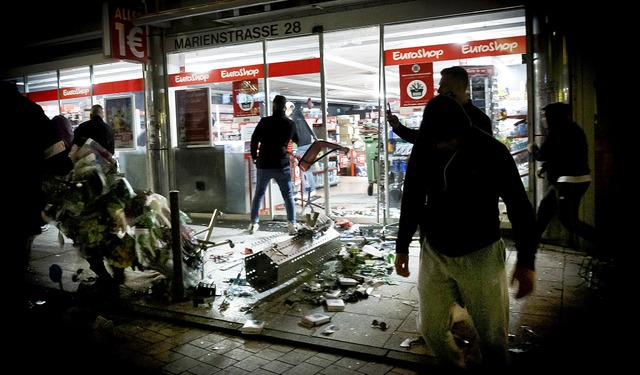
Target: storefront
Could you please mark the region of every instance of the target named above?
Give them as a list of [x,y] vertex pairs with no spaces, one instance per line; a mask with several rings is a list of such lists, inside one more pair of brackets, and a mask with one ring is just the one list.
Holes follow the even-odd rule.
[[[373,190],[380,193],[380,218],[397,219],[400,194],[394,193],[401,189],[403,168],[412,145],[396,139],[383,120],[386,102],[410,126],[418,127],[424,106],[437,90],[440,69],[454,65],[462,65],[470,72],[471,98],[494,120],[495,136],[510,144],[514,153],[526,149],[526,126],[515,127],[510,118],[525,119],[527,114],[526,69],[522,56],[526,53],[526,35],[524,10],[518,9],[480,15],[367,27],[271,40],[255,43],[197,49],[187,47],[215,40],[220,42],[226,34],[196,33],[167,38],[164,45],[178,50],[167,55],[169,109],[172,135],[177,152],[178,187],[181,191],[199,193],[205,200],[200,202],[190,193],[184,203],[201,207],[229,187],[229,179],[241,182],[233,191],[242,191],[243,202],[237,205],[241,214],[249,211],[251,165],[245,161],[252,129],[261,117],[268,114],[270,99],[279,94],[284,95],[301,111],[320,138],[354,149],[350,161],[357,166],[360,178],[367,179],[369,173],[376,173],[375,182],[386,187]],[[209,150],[183,150],[202,146],[225,146],[225,154],[244,153],[244,164],[238,162],[242,157],[225,156],[226,163],[234,163],[235,176],[225,175],[226,186],[216,186],[213,175],[205,170],[211,165],[220,165],[214,160],[195,166],[189,157],[182,163],[182,153],[200,153],[204,159]],[[340,164],[337,157],[329,157],[326,171],[325,164],[314,165],[315,186],[323,187],[327,176],[330,184],[340,184]],[[365,154],[365,138],[377,137],[379,157],[374,171],[368,171],[360,156]],[[260,30],[303,29],[304,21],[289,20],[283,23],[254,27]],[[519,160],[524,184],[528,187],[528,156]],[[409,91],[412,85],[419,85],[422,92],[413,94]],[[211,101],[200,101],[197,97],[208,97]],[[233,197],[227,197],[228,204],[233,203]],[[207,181],[201,179],[207,174],[211,176]]]
[[[23,82],[25,91],[52,116],[62,112],[76,124],[85,119],[91,104],[100,103],[105,107],[107,120],[117,131],[117,154],[121,170],[136,189],[151,189],[166,195],[165,187],[181,192],[181,208],[187,212],[206,213],[218,209],[228,213],[248,215],[252,189],[252,167],[248,160],[248,143],[253,128],[262,116],[270,114],[271,99],[278,94],[285,95],[301,113],[318,138],[349,147],[352,151],[347,160],[341,155],[332,155],[313,166],[314,183],[318,189],[337,185],[344,174],[372,181],[378,187],[362,194],[375,194],[377,202],[376,222],[394,222],[398,219],[404,167],[412,146],[397,139],[384,120],[387,102],[408,126],[419,126],[423,107],[437,90],[440,70],[453,65],[464,66],[470,74],[470,96],[492,118],[495,136],[510,146],[521,171],[524,185],[530,190],[528,155],[522,152],[530,132],[527,127],[528,101],[527,32],[524,8],[476,11],[453,16],[422,8],[418,12],[407,2],[394,5],[393,23],[381,21],[391,6],[382,5],[365,9],[368,21],[353,17],[357,12],[347,10],[317,17],[302,17],[216,29],[196,29],[150,37],[149,48],[162,49],[164,65],[105,60],[71,68],[63,65],[45,72],[31,72],[21,77],[2,77]],[[272,215],[280,195],[276,191],[264,204],[264,212]],[[153,27],[150,20],[141,15],[139,23]],[[369,155],[374,161],[367,160],[367,146],[376,147]],[[296,172],[296,187],[301,176]],[[433,17],[417,18],[423,13]]]

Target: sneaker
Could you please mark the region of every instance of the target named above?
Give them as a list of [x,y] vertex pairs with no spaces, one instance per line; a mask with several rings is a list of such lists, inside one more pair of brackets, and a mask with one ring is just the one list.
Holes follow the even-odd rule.
[[250,234],[254,234],[258,229],[259,228],[259,224],[257,223],[250,223],[248,230]]
[[288,230],[288,234],[291,235],[296,235],[297,233],[297,229],[295,223],[291,222],[290,221],[287,225]]

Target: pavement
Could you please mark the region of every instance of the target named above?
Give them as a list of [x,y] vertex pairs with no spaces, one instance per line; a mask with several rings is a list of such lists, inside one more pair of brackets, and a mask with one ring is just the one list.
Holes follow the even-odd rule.
[[[244,259],[248,250],[265,243],[280,243],[289,239],[284,222],[263,221],[258,232],[249,236],[246,221],[218,220],[209,240],[217,245],[207,249],[203,256],[204,266],[186,277],[213,279],[217,291],[209,298],[186,292],[180,295],[157,292],[165,276],[157,271],[126,270],[125,283],[116,295],[105,295],[92,288],[92,275],[76,248],[53,227],[36,238],[32,249],[29,280],[31,287],[31,323],[25,332],[46,349],[33,356],[50,359],[52,369],[67,369],[70,363],[60,359],[71,357],[95,371],[129,369],[169,374],[225,373],[284,374],[393,374],[434,373],[433,358],[427,345],[416,341],[415,316],[417,309],[416,268],[409,278],[401,278],[390,271],[388,257],[393,244],[383,233],[390,228],[367,224],[336,229],[335,239],[342,250],[355,248],[368,254],[368,264],[360,266],[355,272],[367,292],[361,295],[344,285],[338,288],[347,301],[343,311],[328,311],[324,303],[318,303],[317,281],[323,279],[336,280],[345,264],[299,275],[260,292],[248,283]],[[618,337],[608,325],[615,317],[611,304],[614,287],[609,284],[612,265],[603,260],[592,258],[578,249],[542,244],[537,257],[537,285],[534,295],[510,302],[510,328],[512,364],[519,369],[591,369],[599,365],[615,366],[615,349],[609,344]],[[301,325],[304,317],[318,313],[330,316],[330,322],[314,327]],[[456,316],[458,333],[464,339],[474,342],[461,309]],[[265,323],[258,334],[243,333],[243,325],[254,320]],[[512,269],[516,255],[510,238],[506,236],[508,270]],[[61,268],[62,276],[59,282],[51,280],[52,264]],[[412,245],[410,265],[417,266],[418,247]],[[198,232],[206,229],[206,223],[191,225]],[[248,365],[248,358],[259,361]]]

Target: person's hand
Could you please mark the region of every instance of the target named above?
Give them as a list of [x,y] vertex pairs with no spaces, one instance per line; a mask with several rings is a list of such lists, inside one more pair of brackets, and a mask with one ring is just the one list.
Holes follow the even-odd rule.
[[536,143],[534,142],[532,142],[528,144],[527,148],[529,153],[535,153],[538,149],[538,147]]
[[527,268],[516,265],[511,280],[511,285],[518,283],[518,289],[515,296],[516,300],[527,296],[533,292],[535,285],[535,271]]
[[407,253],[396,253],[395,260],[395,266],[396,272],[399,276],[406,277],[410,276],[409,267],[409,254]]
[[392,128],[394,129],[400,126],[401,124],[398,117],[395,115],[390,112],[392,111],[387,111],[386,116],[387,120]]
[[543,167],[539,167],[538,169],[537,167],[536,173],[537,177],[542,178],[544,178],[545,170],[544,171]]

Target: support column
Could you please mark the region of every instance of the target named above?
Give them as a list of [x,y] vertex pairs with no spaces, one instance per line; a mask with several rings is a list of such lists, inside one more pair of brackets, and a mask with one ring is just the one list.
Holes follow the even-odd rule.
[[149,59],[145,68],[145,92],[147,136],[147,177],[148,185],[153,192],[168,197],[173,174],[173,163],[171,153],[171,136],[168,128],[167,111],[168,105],[165,66],[166,68],[163,40],[163,29],[149,26],[149,40],[148,47]]

